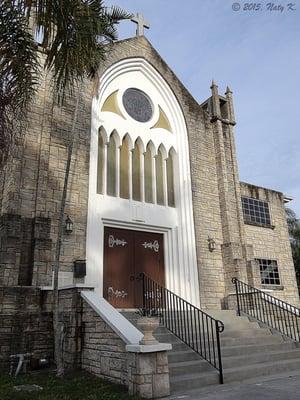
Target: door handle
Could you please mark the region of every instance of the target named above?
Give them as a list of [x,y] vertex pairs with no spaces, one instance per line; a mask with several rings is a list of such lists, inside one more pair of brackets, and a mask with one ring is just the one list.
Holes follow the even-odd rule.
[[134,281],[135,279],[136,278],[132,275],[131,277],[130,275],[130,281]]

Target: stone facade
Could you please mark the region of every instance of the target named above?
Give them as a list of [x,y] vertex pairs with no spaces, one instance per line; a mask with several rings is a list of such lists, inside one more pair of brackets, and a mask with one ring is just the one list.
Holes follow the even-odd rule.
[[[63,319],[65,330],[63,350],[64,348],[64,363],[67,368],[81,368],[100,377],[122,385],[128,385],[127,370],[127,353],[125,348],[125,344],[122,340],[80,296],[80,289],[70,289],[60,290],[60,298],[61,318]],[[52,290],[44,290],[43,309],[50,311],[52,308]]]
[[255,186],[245,183],[241,183],[241,195],[265,201],[269,204],[271,219],[271,227],[263,227],[247,224],[245,224],[246,241],[248,245],[251,245],[253,253],[253,260],[258,259],[266,259],[277,260],[280,278],[280,286],[269,287],[270,285],[265,286],[261,284],[259,272],[259,266],[255,263],[256,274],[254,283],[256,287],[273,290],[272,295],[295,305],[299,305],[299,301],[297,301],[298,291],[295,275],[295,273],[289,240],[287,224],[284,208],[285,199],[282,193],[272,190]]
[[[0,173],[0,187],[2,187],[0,198],[1,217],[0,224],[0,285],[24,285],[44,286],[51,285],[52,279],[52,266],[54,249],[57,233],[57,223],[65,172],[67,148],[73,121],[75,101],[78,91],[74,88],[74,98],[68,99],[66,107],[58,107],[54,105],[49,84],[49,77],[44,76],[41,81],[40,89],[30,112],[29,125],[22,142],[17,150]],[[66,213],[71,215],[76,227],[76,235],[66,236],[63,241],[61,272],[72,274],[73,260],[85,257],[86,218],[87,212],[89,144],[90,122],[90,108],[92,92],[91,83],[87,82],[85,86],[85,91],[80,94],[79,107],[79,117],[76,126],[76,141],[73,152]]]
[[0,287],[0,369],[9,372],[9,359],[10,355],[22,353],[32,353],[31,360],[37,360],[41,358],[53,359],[52,312],[41,309],[43,298],[40,288],[20,287]]
[[[169,374],[167,352],[161,350],[142,353],[134,350],[128,351],[125,343],[112,329],[80,296],[81,289],[74,288],[60,290],[59,294],[60,304],[60,317],[63,322],[64,329],[63,342],[63,360],[66,369],[83,369],[106,380],[129,387],[129,393],[149,398],[156,398],[166,396],[170,394]],[[46,358],[52,365],[53,361],[53,348],[52,291],[28,287],[0,287],[0,370],[9,371],[10,354],[31,353],[31,361]]]
[[[270,196],[275,230],[244,225],[241,206],[241,193],[249,193],[249,187],[243,183],[240,187],[234,140],[235,120],[231,90],[227,89],[225,96],[219,95],[217,85],[212,85],[212,96],[200,106],[144,37],[137,37],[115,43],[99,71],[100,78],[111,65],[125,58],[140,57],[149,61],[167,82],[181,106],[188,132],[192,186],[192,196],[201,305],[204,309],[217,309],[226,306],[226,297],[234,290],[230,279],[235,276],[249,283],[257,283],[257,268],[253,256],[263,255],[278,259],[284,289],[275,294],[295,304],[298,298],[284,216],[283,203],[275,192],[258,190],[261,196]],[[73,261],[85,258],[88,194],[91,117],[91,104],[95,88],[91,82],[87,82],[81,95],[76,89],[64,108],[54,106],[49,87],[49,77],[44,76],[35,102],[32,107],[30,123],[23,141],[0,175],[0,186],[2,190],[0,196],[0,284],[6,286],[24,285],[43,286],[52,285],[52,267],[57,231],[57,224],[63,184],[67,152],[66,148],[72,126],[76,99],[79,95],[79,110],[76,126],[77,138],[73,155],[66,211],[75,223],[73,235],[65,235],[63,239],[60,275],[76,283],[73,277]],[[216,251],[210,252],[208,246],[208,236],[216,241]]]

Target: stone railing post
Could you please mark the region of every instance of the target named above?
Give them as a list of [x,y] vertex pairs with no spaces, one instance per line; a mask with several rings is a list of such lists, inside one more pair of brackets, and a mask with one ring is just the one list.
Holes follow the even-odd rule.
[[149,345],[127,345],[126,349],[128,353],[128,378],[129,394],[151,399],[163,397],[170,395],[170,391],[169,372],[167,351],[172,349],[172,344],[162,343],[157,344]]

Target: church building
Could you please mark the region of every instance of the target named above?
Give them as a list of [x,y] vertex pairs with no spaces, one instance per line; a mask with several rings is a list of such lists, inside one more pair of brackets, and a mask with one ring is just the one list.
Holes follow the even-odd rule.
[[[127,309],[138,307],[136,279],[142,271],[176,294],[202,309],[224,309],[228,307],[228,299],[234,290],[231,278],[235,277],[253,286],[270,291],[276,296],[297,306],[299,299],[288,234],[284,205],[290,199],[280,192],[240,181],[235,146],[235,132],[236,118],[232,91],[228,86],[224,94],[219,92],[216,82],[211,84],[211,96],[201,102],[196,101],[145,37],[141,35],[114,43],[98,73],[98,83],[86,81],[81,90],[74,92],[66,107],[59,107],[53,104],[48,76],[44,76],[30,114],[30,123],[24,139],[1,173],[0,285],[6,287],[18,286],[51,287],[53,280],[53,260],[67,155],[67,143],[75,119],[76,138],[74,144],[65,218],[72,228],[64,230],[59,281],[60,287],[78,285],[95,288],[96,292],[117,308]],[[78,113],[74,117],[75,101],[79,102]]]
[[[64,106],[58,106],[53,99],[50,77],[44,72],[30,112],[27,130],[0,174],[0,371],[14,362],[30,362],[31,366],[52,365],[54,358],[53,304],[54,262],[68,154],[73,144],[67,193],[59,271],[59,316],[64,367],[84,369],[105,379],[128,386],[130,393],[149,398],[157,398],[209,385],[299,370],[300,352],[297,346],[300,336],[299,298],[284,207],[291,199],[280,192],[240,181],[235,144],[235,117],[233,94],[229,87],[222,94],[215,82],[210,83],[211,95],[199,103],[180,81],[143,34],[143,22],[138,15],[134,21],[138,23],[137,36],[116,42],[110,48],[95,81],[86,80],[72,91]],[[145,331],[136,328],[136,309],[154,310],[162,322],[155,340],[146,333],[150,325],[160,323],[148,317]],[[241,311],[269,327],[253,323]],[[237,281],[242,289],[236,297]]]

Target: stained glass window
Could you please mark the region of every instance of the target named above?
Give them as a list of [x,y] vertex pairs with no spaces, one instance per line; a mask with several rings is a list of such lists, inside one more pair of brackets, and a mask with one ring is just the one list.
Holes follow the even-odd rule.
[[123,97],[123,104],[126,111],[132,118],[139,122],[148,122],[152,118],[153,112],[152,104],[148,96],[142,91],[138,89],[134,88],[129,88],[124,92]]

